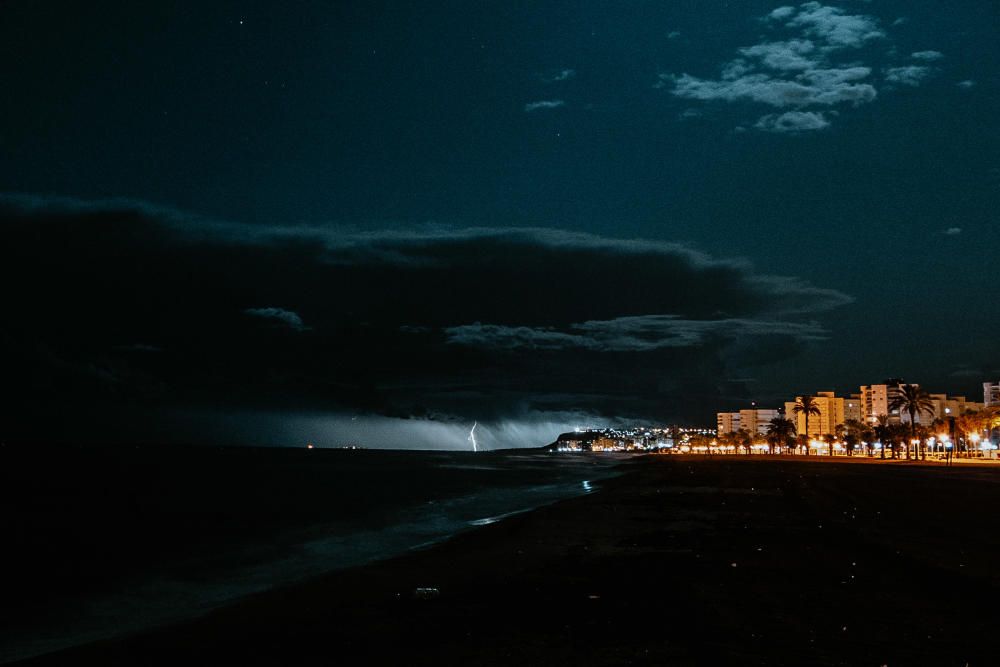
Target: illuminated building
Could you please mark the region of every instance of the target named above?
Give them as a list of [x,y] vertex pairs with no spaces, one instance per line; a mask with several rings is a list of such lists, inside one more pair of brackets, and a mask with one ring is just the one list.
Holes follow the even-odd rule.
[[717,432],[719,435],[737,432],[741,427],[741,412],[721,412],[717,414]]
[[898,423],[900,419],[898,411],[891,411],[889,406],[899,391],[898,386],[903,384],[902,380],[897,379],[885,380],[882,384],[877,384],[861,387],[862,415],[869,424],[875,424],[879,415],[888,415],[891,423]]
[[861,394],[852,394],[847,398],[845,399],[844,408],[844,418],[845,422],[851,420],[862,421],[864,412]]
[[[836,426],[844,424],[845,418],[845,399],[841,397],[836,397],[834,392],[818,392],[812,397],[815,405],[821,411],[819,415],[808,415],[808,437],[817,438],[823,435],[836,433]],[[795,413],[794,409],[801,396],[797,396],[795,401],[785,403],[785,411],[786,417],[795,423],[797,431],[800,435],[806,434],[806,415]]]
[[744,429],[755,435],[765,435],[769,421],[781,415],[777,409],[763,409],[751,408],[741,410],[737,412],[723,412],[717,413],[717,434],[736,433],[739,429]]
[[778,409],[746,409],[739,412],[740,419],[739,428],[747,429],[751,434],[766,435],[768,426],[770,420],[780,416]]
[[[864,418],[870,423],[876,423],[878,415],[883,414],[889,415],[891,423],[910,423],[909,415],[905,413],[901,414],[899,410],[890,410],[889,406],[894,398],[898,393],[898,387],[904,383],[900,380],[888,380],[882,384],[861,387]],[[970,410],[975,411],[982,410],[985,404],[966,400],[965,396],[954,396],[950,397],[945,394],[929,394],[934,407],[932,412],[922,412],[916,415],[916,424],[930,425],[935,419],[945,419],[949,417],[956,417]]]
[[987,382],[983,382],[983,402],[985,407],[989,407],[1000,406],[1000,382],[995,383]]
[[[968,411],[979,411],[985,407],[983,403],[969,401],[963,396],[948,396],[944,394],[930,394],[931,401],[934,405],[934,411],[929,414],[925,412],[917,416],[917,423],[928,425],[936,419],[944,419],[961,415]],[[903,415],[903,421],[909,423],[909,415]]]

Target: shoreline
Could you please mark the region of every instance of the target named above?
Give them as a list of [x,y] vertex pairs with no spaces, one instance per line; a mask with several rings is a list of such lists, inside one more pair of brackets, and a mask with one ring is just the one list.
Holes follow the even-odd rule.
[[[196,559],[143,576],[136,575],[90,597],[54,601],[47,624],[7,629],[8,636],[17,639],[0,650],[0,664],[15,664],[103,642],[116,642],[192,622],[265,594],[295,586],[337,572],[359,568],[434,547],[467,532],[567,499],[590,493],[589,487],[619,474],[617,470],[630,456],[617,456],[596,466],[587,465],[587,480],[541,479],[531,485],[485,487],[471,494],[436,498],[426,506],[421,503],[395,511],[393,520],[386,518],[371,527],[358,526],[346,534],[322,525],[290,530],[273,536],[271,545],[255,542],[235,545],[227,551],[208,554],[209,564],[199,565]],[[492,470],[498,460],[481,456],[479,470]],[[468,469],[467,464],[444,464],[438,468]],[[188,582],[188,571],[197,578]]]
[[[335,646],[339,662],[351,664],[455,664],[622,664],[988,664],[1000,655],[987,641],[1000,619],[993,597],[1000,579],[993,571],[1000,520],[968,510],[998,499],[1000,472],[988,466],[951,468],[922,462],[888,461],[816,461],[814,457],[642,457],[623,463],[624,474],[603,482],[597,492],[568,499],[461,533],[431,547],[258,594],[190,622],[46,655],[17,664],[176,664],[183,661],[248,662],[252,664],[310,664]],[[920,511],[918,504],[933,498],[934,517]],[[962,544],[964,563],[952,558],[952,543]],[[968,612],[953,618],[956,606]]]

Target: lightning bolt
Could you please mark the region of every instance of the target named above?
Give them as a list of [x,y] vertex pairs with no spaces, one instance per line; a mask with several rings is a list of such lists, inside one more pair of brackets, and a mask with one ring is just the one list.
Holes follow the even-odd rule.
[[474,452],[478,452],[478,446],[475,435],[475,430],[479,422],[475,422],[469,434],[468,439],[472,444]]

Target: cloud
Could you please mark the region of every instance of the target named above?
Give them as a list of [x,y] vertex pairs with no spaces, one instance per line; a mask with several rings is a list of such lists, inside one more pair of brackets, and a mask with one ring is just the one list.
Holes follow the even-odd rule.
[[301,318],[297,313],[280,308],[274,307],[264,307],[262,308],[248,308],[243,311],[248,315],[254,317],[277,321],[296,331],[304,331],[308,330]]
[[156,353],[164,351],[160,347],[144,343],[133,343],[135,344],[121,345],[116,348],[125,351],[145,353]]
[[964,80],[955,84],[961,88],[967,90],[975,87],[976,83],[974,80]]
[[[0,196],[0,248],[16,248],[0,266],[0,279],[10,285],[32,280],[32,290],[12,291],[5,307],[21,316],[0,330],[0,356],[8,386],[0,400],[16,411],[26,434],[34,421],[50,422],[52,405],[68,428],[112,435],[172,409],[220,410],[345,410],[396,417],[430,413],[504,419],[532,410],[693,417],[709,410],[726,376],[744,376],[746,364],[786,360],[827,334],[821,322],[828,312],[851,302],[850,296],[791,277],[763,274],[740,258],[717,258],[678,243],[614,238],[542,228],[458,228],[437,226],[362,232],[319,226],[249,225],[213,220],[139,202],[90,202],[44,197]],[[137,341],[155,342],[158,354],[138,354],[127,348]],[[280,326],[248,326],[249,317]]]
[[919,86],[921,82],[931,75],[932,71],[932,67],[910,65],[906,66],[887,68],[885,71],[885,79],[887,82],[915,87]]
[[400,417],[332,412],[282,412],[255,410],[227,412],[221,416],[207,411],[184,411],[173,415],[173,422],[182,425],[186,442],[238,441],[243,444],[265,446],[278,442],[299,447],[309,441],[319,448],[338,447],[351,444],[372,448],[472,451],[468,436],[474,420],[479,451],[514,448],[537,447],[554,441],[558,434],[572,431],[578,427],[624,425],[614,418],[603,418],[582,412],[530,410],[516,416],[466,420],[432,414]]
[[842,8],[822,5],[818,2],[809,2],[801,4],[797,14],[788,18],[786,25],[804,29],[805,34],[825,42],[827,48],[832,49],[849,47],[856,48],[863,46],[867,42],[886,37],[885,33],[879,26],[878,20],[871,16],[846,14]]
[[567,68],[568,69],[554,70],[540,76],[541,80],[546,83],[552,83],[566,81],[575,77],[576,75],[576,70]]
[[675,30],[668,33],[667,37],[672,40],[675,39],[679,38],[681,36],[681,32]]
[[833,87],[846,83],[861,80],[867,78],[872,72],[871,68],[863,66],[852,66],[854,67],[819,69],[812,69],[805,72],[801,75],[802,79],[821,88],[827,89]]
[[705,343],[708,338],[719,337],[734,339],[749,336],[786,336],[801,341],[818,341],[827,339],[827,331],[815,322],[803,323],[747,319],[688,320],[669,315],[648,315],[572,324],[563,331],[546,328],[514,327],[477,323],[448,328],[445,332],[450,343],[490,349],[520,349],[524,348],[549,350],[578,349],[600,352],[648,352],[664,348],[696,347]]
[[476,323],[449,327],[444,330],[448,342],[486,349],[509,349],[556,350],[576,347],[581,348],[596,349],[588,345],[584,337],[547,328],[534,328],[526,326],[514,326]]
[[564,100],[542,100],[525,104],[524,109],[525,112],[531,112],[539,110],[553,109],[561,107],[565,105]]
[[829,118],[821,112],[808,109],[846,104],[856,106],[873,102],[878,96],[876,88],[866,80],[871,74],[871,68],[855,61],[839,62],[835,59],[840,50],[854,50],[868,42],[886,36],[875,17],[847,14],[842,9],[824,6],[817,2],[807,2],[798,7],[786,6],[777,8],[764,17],[770,28],[781,27],[799,32],[791,39],[767,40],[737,50],[738,57],[722,64],[718,80],[688,75],[661,74],[656,87],[670,89],[673,95],[686,99],[764,104],[775,108],[793,108],[795,112],[768,115],[760,119],[753,127],[766,131],[820,130],[830,126]]
[[950,227],[944,230],[944,234],[951,236],[959,235],[962,233],[962,229],[958,227]]
[[[714,81],[701,79],[685,74],[673,79],[674,87],[673,94],[679,97],[706,101],[719,100],[732,102],[737,101],[751,101],[777,107],[802,107],[819,105],[828,106],[846,103],[857,105],[873,101],[878,94],[871,84],[853,82],[833,77],[811,79],[812,72],[806,72],[796,80],[775,79],[766,74],[752,74],[733,80]],[[835,70],[821,70],[828,74]]]
[[[781,6],[763,17],[764,28],[770,33],[781,32],[778,40],[771,35],[754,45],[737,48],[736,57],[720,65],[718,78],[701,77],[690,74],[661,73],[654,87],[669,90],[676,97],[692,100],[763,105],[795,111],[764,116],[753,125],[757,130],[773,132],[789,132],[826,129],[831,123],[831,114],[822,109],[843,105],[858,106],[874,102],[878,97],[878,90],[870,79],[873,68],[858,59],[868,53],[862,47],[877,40],[887,39],[888,35],[876,17],[864,14],[852,14],[841,8],[807,1],[797,6]],[[915,85],[931,73],[931,68],[920,65],[890,66],[884,73],[887,83]],[[913,58],[927,62],[943,57],[939,51],[914,52]],[[745,123],[736,129],[745,131]]]
[[739,53],[746,57],[759,59],[765,66],[779,70],[805,70],[815,68],[818,64],[818,60],[810,55],[815,53],[816,49],[815,44],[809,40],[791,40],[782,42],[767,42],[739,49]]
[[756,123],[755,127],[764,131],[783,133],[794,133],[821,130],[827,128],[830,124],[822,113],[792,111],[781,114],[772,114],[764,116]]
[[796,8],[791,6],[783,6],[773,10],[767,17],[772,20],[782,21],[791,17],[796,13]]

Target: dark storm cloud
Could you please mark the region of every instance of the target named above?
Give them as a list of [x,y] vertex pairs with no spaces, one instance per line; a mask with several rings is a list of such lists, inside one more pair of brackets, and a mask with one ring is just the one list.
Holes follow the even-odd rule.
[[304,331],[308,329],[303,322],[301,318],[297,313],[280,308],[274,307],[267,307],[263,308],[249,308],[244,311],[247,315],[267,319],[278,322],[297,331]]
[[745,319],[687,320],[668,315],[647,315],[602,321],[590,321],[571,325],[565,332],[547,328],[514,327],[476,323],[445,329],[449,342],[487,348],[518,349],[568,349],[575,348],[603,352],[647,352],[663,348],[700,346],[709,336],[720,335],[735,339],[751,336],[765,336],[784,335],[803,341],[825,340],[825,331],[819,324]]
[[173,407],[291,410],[350,409],[396,416],[560,411],[670,417],[682,416],[715,395],[732,367],[732,350],[779,347],[789,354],[827,335],[817,316],[852,299],[794,278],[761,275],[743,261],[716,259],[678,244],[624,240],[544,229],[438,229],[353,234],[317,227],[239,225],[207,220],[135,202],[85,202],[10,196],[0,199],[0,242],[8,312],[20,314],[2,326],[9,385],[27,389],[8,396],[6,405],[44,412],[45,405],[75,406],[82,411],[120,409],[123,416]]

